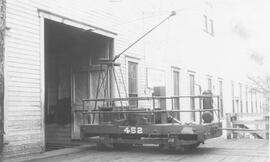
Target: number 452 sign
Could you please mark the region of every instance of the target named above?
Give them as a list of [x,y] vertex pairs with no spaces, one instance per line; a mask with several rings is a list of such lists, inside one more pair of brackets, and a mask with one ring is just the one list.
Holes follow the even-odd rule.
[[126,127],[123,131],[127,134],[143,134],[143,130],[142,127]]

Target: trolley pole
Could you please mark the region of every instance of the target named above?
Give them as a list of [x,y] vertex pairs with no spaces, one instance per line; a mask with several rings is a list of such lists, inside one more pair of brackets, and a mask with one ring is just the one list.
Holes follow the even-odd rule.
[[166,21],[173,16],[177,15],[176,14],[176,12],[174,11],[172,11],[171,14],[164,19],[158,24],[152,28],[140,37],[125,49],[120,53],[114,57],[113,61],[117,60],[120,56],[133,46],[142,39],[150,33],[155,29]]
[[4,145],[4,42],[6,26],[6,0],[0,0],[0,162],[3,162],[3,158],[4,154],[3,155]]

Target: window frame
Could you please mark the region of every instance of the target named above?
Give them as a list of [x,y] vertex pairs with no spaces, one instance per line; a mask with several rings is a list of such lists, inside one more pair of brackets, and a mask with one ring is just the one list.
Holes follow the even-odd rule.
[[[188,71],[188,76],[189,80],[188,78],[189,84],[189,94],[190,96],[195,95],[195,72],[191,71]],[[195,108],[195,102],[194,98],[191,98],[190,101],[190,110],[194,110]],[[196,121],[196,116],[195,112],[191,112],[193,113],[190,113],[190,116],[192,121]],[[191,77],[193,77],[192,81],[191,82]]]
[[[128,74],[127,72],[128,76],[128,94],[137,94],[138,96],[138,63],[130,61],[128,61]],[[132,69],[135,75],[133,76],[135,77],[130,77],[130,72],[131,68],[130,70],[130,65],[135,67],[131,67],[136,69]],[[132,86],[133,88],[130,88],[130,84],[131,80],[134,81],[134,85]],[[133,89],[134,88],[134,93],[129,90],[132,89]]]
[[[173,96],[180,96],[180,68],[174,67],[172,67],[172,92]],[[176,110],[180,110],[180,100],[179,98],[175,98],[174,100],[173,98],[172,109]],[[177,112],[176,115],[176,117],[179,121],[180,119],[180,112]],[[176,88],[176,84],[177,86],[177,90],[175,90]],[[177,79],[174,77],[177,76]]]
[[242,83],[238,83],[239,87],[239,94],[240,108],[240,112],[243,113],[243,97],[242,93],[243,93]]
[[234,88],[235,90],[234,82],[231,82],[231,91],[232,105],[232,112],[235,113],[236,112],[235,109],[235,99]]
[[206,33],[211,35],[212,36],[216,35],[213,33],[215,33],[214,30],[214,20],[205,14],[203,14],[204,20],[204,26],[203,31],[206,32]]
[[211,76],[207,76],[207,90],[210,90],[212,93],[213,87],[213,81]]
[[246,113],[250,112],[249,111],[249,104],[248,91],[248,87],[246,84],[245,88],[245,92],[246,104]]
[[214,36],[214,23],[213,19],[209,19],[210,24],[211,28],[211,30],[210,35]]
[[[126,88],[127,94],[128,96],[126,97],[131,97],[131,95],[133,95],[132,97],[138,97],[139,95],[139,70],[140,66],[139,62],[140,60],[139,58],[125,55],[126,73],[126,80],[127,90]],[[130,94],[129,87],[130,83],[129,78],[129,63],[133,63],[137,65],[136,71],[137,75],[136,78],[137,76],[136,83],[136,93]],[[129,105],[133,107],[134,105],[134,107],[138,107],[138,100],[133,101],[129,101]],[[132,104],[132,102],[136,103],[134,104]]]
[[204,26],[203,31],[207,33],[209,33],[208,30],[208,17],[204,14],[203,13],[204,21]]
[[223,81],[220,77],[218,80],[219,93],[220,107],[220,111],[221,117],[224,117],[224,108],[223,110],[224,102],[223,97],[224,93],[223,95],[223,90],[224,86],[223,88],[224,84],[223,86]]

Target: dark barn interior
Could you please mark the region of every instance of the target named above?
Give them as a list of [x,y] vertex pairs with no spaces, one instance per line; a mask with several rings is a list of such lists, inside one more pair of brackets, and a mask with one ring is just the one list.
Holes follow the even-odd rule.
[[45,140],[47,149],[70,146],[75,139],[79,139],[80,136],[79,127],[81,120],[81,115],[77,110],[82,109],[82,98],[90,98],[94,96],[96,89],[97,81],[97,71],[91,70],[96,64],[99,58],[111,57],[112,53],[112,47],[113,39],[67,25],[49,20],[45,19],[45,24],[45,100]]

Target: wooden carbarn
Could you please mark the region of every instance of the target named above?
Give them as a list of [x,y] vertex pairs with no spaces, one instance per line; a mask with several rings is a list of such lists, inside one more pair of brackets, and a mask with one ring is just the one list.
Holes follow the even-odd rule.
[[[95,98],[96,93],[98,72],[98,59],[103,58],[112,58],[121,52],[143,34],[170,14],[171,10],[165,11],[145,12],[134,9],[133,1],[126,5],[109,0],[6,0],[6,7],[1,9],[5,14],[6,27],[2,29],[0,34],[5,33],[5,42],[0,47],[0,129],[4,116],[4,153],[5,157],[17,156],[42,152],[49,148],[70,146],[80,139],[79,127],[81,120],[82,98]],[[121,65],[121,70],[115,71],[120,79],[123,74],[123,82],[119,82],[122,97],[126,97],[123,84],[127,86],[127,95],[131,97],[138,97],[153,96],[156,87],[161,87],[164,91],[164,95],[168,96],[189,95],[199,95],[208,90],[220,96],[221,115],[224,119],[225,113],[262,112],[262,95],[245,81],[234,77],[240,75],[245,77],[246,73],[237,71],[239,65],[231,63],[228,71],[228,64],[222,56],[228,57],[228,53],[236,54],[234,49],[230,47],[234,42],[227,42],[225,47],[223,42],[218,40],[229,38],[231,33],[225,33],[231,30],[223,26],[223,19],[215,16],[214,7],[197,2],[199,7],[195,8],[196,12],[183,11],[180,16],[175,16],[140,42],[127,51],[117,60]],[[196,109],[197,105],[188,101],[175,104],[176,108],[182,110]],[[179,114],[178,118],[182,121],[190,121],[197,122],[198,115],[188,114]],[[175,6],[178,11],[184,8],[193,8],[193,2],[183,2],[175,0]],[[109,90],[112,95],[116,95],[115,85],[111,85]],[[173,106],[167,103],[168,110]],[[227,76],[223,74],[229,71]],[[221,47],[214,49],[213,46]]]
[[[97,71],[96,65],[99,58],[113,57],[114,53],[122,50],[134,39],[132,35],[126,36],[127,34],[114,27],[117,23],[121,22],[119,18],[115,17],[112,10],[107,3],[100,3],[96,1],[62,1],[40,0],[36,1],[28,0],[9,0],[6,4],[6,26],[5,49],[5,98],[4,103],[5,107],[4,122],[5,120],[4,155],[7,157],[40,152],[45,151],[47,147],[59,147],[71,145],[71,140],[78,140],[80,136],[79,132],[80,116],[81,114],[76,111],[82,108],[81,103],[82,98],[92,98],[95,94],[97,82]],[[140,59],[140,48],[136,47],[131,50],[131,56],[136,54],[136,59]],[[122,58],[119,60],[125,63],[126,60]]]

